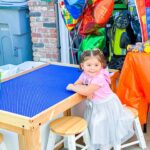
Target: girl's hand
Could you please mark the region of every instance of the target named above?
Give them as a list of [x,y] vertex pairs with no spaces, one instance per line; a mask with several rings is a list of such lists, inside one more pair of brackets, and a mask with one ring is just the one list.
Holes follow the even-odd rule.
[[65,88],[68,90],[73,90],[74,84],[67,84],[69,85]]

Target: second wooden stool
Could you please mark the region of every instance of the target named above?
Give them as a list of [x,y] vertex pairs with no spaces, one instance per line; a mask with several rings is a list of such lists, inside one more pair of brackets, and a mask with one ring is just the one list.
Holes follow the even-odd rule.
[[114,150],[120,150],[124,148],[129,147],[133,145],[139,144],[140,148],[142,149],[146,149],[146,144],[144,136],[142,131],[141,126],[138,115],[138,111],[134,108],[132,107],[126,106],[128,110],[129,109],[134,115],[134,120],[133,124],[135,132],[136,138],[137,139],[131,142],[126,143],[128,142],[124,143],[126,144],[119,145],[114,148]]

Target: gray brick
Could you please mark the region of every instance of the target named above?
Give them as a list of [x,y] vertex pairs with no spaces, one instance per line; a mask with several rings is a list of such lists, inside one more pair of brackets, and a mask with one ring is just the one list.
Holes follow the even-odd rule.
[[39,12],[30,12],[30,16],[34,17],[38,17],[41,16],[41,13]]
[[56,23],[43,23],[43,27],[52,28],[56,28]]
[[42,43],[35,43],[34,42],[33,47],[42,48],[44,47],[44,44]]

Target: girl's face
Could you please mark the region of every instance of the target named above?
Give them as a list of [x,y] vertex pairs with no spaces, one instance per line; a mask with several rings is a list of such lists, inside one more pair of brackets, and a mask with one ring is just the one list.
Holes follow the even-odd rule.
[[86,74],[90,76],[95,77],[99,72],[102,68],[102,65],[99,60],[95,57],[92,57],[91,55],[91,57],[82,63],[81,62],[81,67],[85,73]]

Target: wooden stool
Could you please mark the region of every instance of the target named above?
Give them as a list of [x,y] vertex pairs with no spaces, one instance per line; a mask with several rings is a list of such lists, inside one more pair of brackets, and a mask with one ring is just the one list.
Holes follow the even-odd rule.
[[[55,120],[50,123],[50,132],[47,146],[47,150],[52,150],[57,147],[64,142],[64,139],[68,140],[67,141],[67,146],[69,150],[76,150],[76,146],[77,147],[83,148],[81,149],[84,150],[88,149],[90,141],[89,136],[88,130],[87,127],[87,123],[83,118],[74,116],[65,116],[61,118]],[[77,145],[76,140],[83,136],[84,142],[85,142],[85,146],[80,144],[78,144]],[[55,145],[56,135],[59,135],[64,137],[63,140],[62,140],[56,144]],[[75,136],[76,135],[78,136]]]
[[0,133],[0,149],[3,150],[7,150],[6,146],[4,142],[4,139],[3,134]]
[[[138,111],[132,107],[127,106],[127,107],[134,115],[134,121],[133,125],[134,127],[135,133],[137,140],[132,142],[120,145],[116,145],[114,148],[114,150],[121,150],[123,148],[131,146],[136,144],[140,144],[138,145],[143,149],[147,148],[146,147],[146,144],[144,136],[142,131],[141,126],[138,115]],[[118,71],[113,70],[115,71],[113,75],[111,77],[111,83],[112,83],[111,87],[114,93],[115,91],[116,93],[117,87],[117,81],[119,80],[120,72]]]
[[140,144],[138,145],[143,149],[147,148],[146,147],[146,144],[144,136],[142,130],[138,115],[138,112],[135,108],[127,106],[127,107],[131,112],[132,110],[132,112],[134,115],[134,125],[133,123],[134,127],[135,133],[137,139],[134,141],[129,143],[121,144],[123,145],[118,145],[113,149],[116,150],[121,150],[123,148],[131,146],[136,144]]

